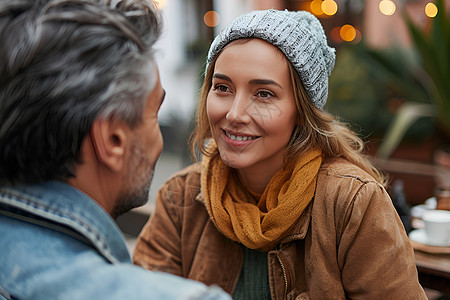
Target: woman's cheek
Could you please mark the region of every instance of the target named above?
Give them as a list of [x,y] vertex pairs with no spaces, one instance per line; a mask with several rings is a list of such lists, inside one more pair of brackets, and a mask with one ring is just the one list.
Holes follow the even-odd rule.
[[211,123],[216,122],[223,118],[225,118],[227,111],[224,101],[218,101],[217,97],[213,95],[209,95],[207,101],[207,114],[209,119]]

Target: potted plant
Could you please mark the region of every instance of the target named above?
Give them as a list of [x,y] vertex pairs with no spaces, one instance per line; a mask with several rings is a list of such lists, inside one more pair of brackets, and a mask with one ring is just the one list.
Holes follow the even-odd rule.
[[375,156],[380,159],[388,159],[392,153],[400,143],[408,129],[421,118],[433,118],[440,133],[440,143],[444,145],[437,150],[435,163],[439,163],[436,181],[439,190],[444,190],[450,192],[450,163],[446,163],[450,147],[446,146],[450,140],[450,19],[445,7],[445,0],[436,0],[438,11],[436,17],[430,19],[430,24],[426,28],[422,28],[414,23],[406,12],[403,14],[412,43],[411,49],[407,50],[399,48],[393,48],[388,51],[378,50],[367,47],[360,49],[368,62],[374,75],[384,86],[392,89],[406,101],[399,107],[395,117],[387,131],[384,139]]

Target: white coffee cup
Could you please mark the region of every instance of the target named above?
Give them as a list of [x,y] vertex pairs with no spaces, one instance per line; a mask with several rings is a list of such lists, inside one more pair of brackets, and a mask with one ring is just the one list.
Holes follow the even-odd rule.
[[450,246],[450,211],[444,210],[429,210],[423,214],[422,219],[424,223],[427,242],[429,245],[440,246]]

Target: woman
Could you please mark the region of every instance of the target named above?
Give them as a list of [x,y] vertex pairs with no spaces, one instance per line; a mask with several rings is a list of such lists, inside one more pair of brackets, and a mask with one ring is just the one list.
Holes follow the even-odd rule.
[[209,51],[205,79],[198,108],[196,124],[192,142],[203,154],[202,160],[175,175],[160,189],[154,213],[138,239],[134,255],[134,262],[148,269],[164,271],[211,284],[217,284],[238,299],[426,299],[417,277],[413,251],[403,227],[383,186],[383,178],[362,154],[363,142],[352,132],[322,110],[327,98],[328,78],[334,65],[335,53],[328,45],[320,22],[309,13],[270,10],[252,12],[235,20],[214,40]]

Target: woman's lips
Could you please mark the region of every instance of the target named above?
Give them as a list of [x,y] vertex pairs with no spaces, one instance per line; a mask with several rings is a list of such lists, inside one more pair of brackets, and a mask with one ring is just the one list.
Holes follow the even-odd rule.
[[229,144],[234,145],[246,145],[255,140],[259,138],[260,138],[260,136],[250,135],[243,133],[234,132],[225,130],[223,130],[224,136],[225,141]]

